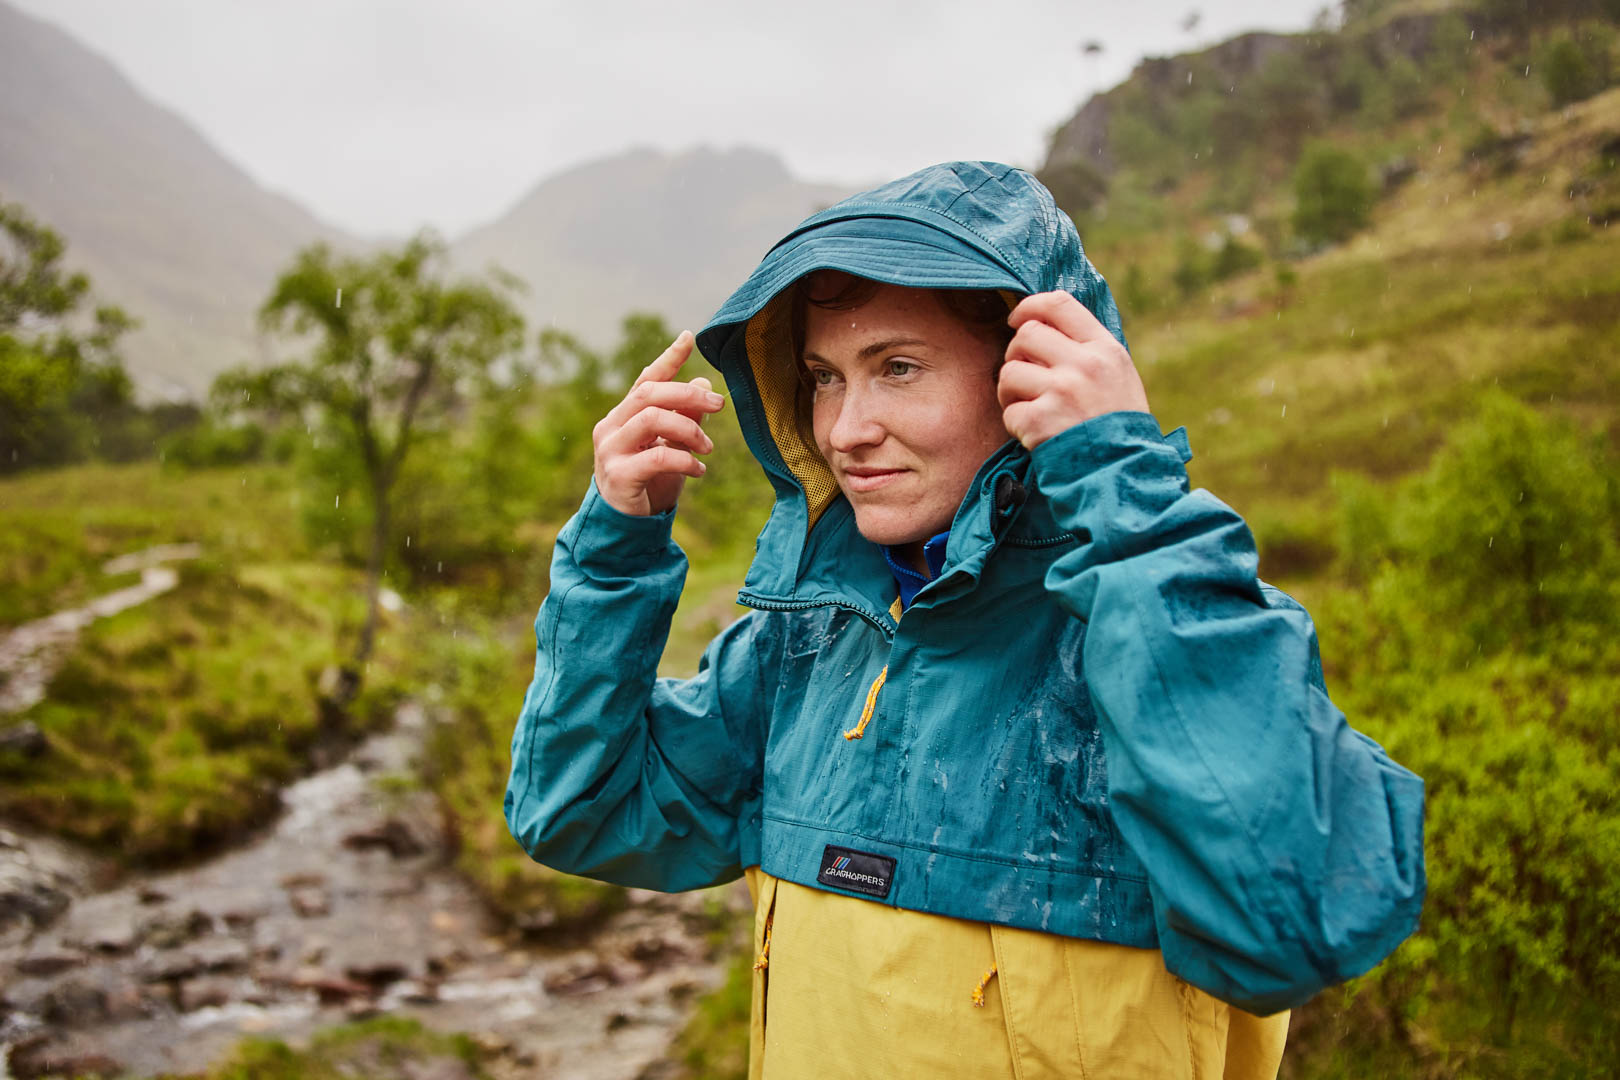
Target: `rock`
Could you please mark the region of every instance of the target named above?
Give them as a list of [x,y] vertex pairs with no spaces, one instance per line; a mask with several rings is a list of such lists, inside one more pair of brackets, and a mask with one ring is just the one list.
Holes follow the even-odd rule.
[[392,817],[377,825],[352,832],[345,836],[342,841],[343,846],[352,850],[386,850],[393,858],[402,858],[420,855],[428,848],[403,821]]
[[434,979],[406,980],[395,988],[400,1000],[408,1004],[421,1005],[431,1005],[439,1002],[438,981]]
[[125,1070],[118,1061],[104,1054],[94,1053],[70,1055],[55,1055],[48,1052],[35,1051],[22,1054],[12,1059],[12,1068],[19,1080],[30,1080],[35,1077],[62,1076],[83,1077],[87,1076],[116,1077]]
[[302,918],[313,918],[329,915],[331,906],[329,895],[325,889],[312,886],[301,886],[289,890],[288,898],[294,912]]
[[673,939],[659,937],[654,935],[648,935],[639,938],[632,942],[628,950],[629,956],[648,970],[656,970],[690,958],[690,951],[684,944]]
[[38,758],[47,753],[50,747],[49,742],[39,727],[30,720],[0,730],[0,752],[9,752],[16,753],[28,758]]
[[168,902],[171,898],[169,894],[155,887],[149,885],[141,887],[137,893],[137,901],[144,905],[154,905]]
[[235,931],[243,931],[251,928],[265,913],[263,909],[232,909],[224,912],[221,917],[229,929]]
[[504,1056],[512,1052],[513,1044],[508,1040],[492,1031],[480,1031],[471,1034],[470,1039],[482,1057],[491,1058]]
[[327,881],[326,875],[316,872],[301,872],[288,875],[280,879],[280,885],[285,889],[293,889],[311,886],[324,886]]
[[204,912],[195,909],[182,913],[171,910],[162,911],[143,921],[136,932],[141,940],[159,949],[169,949],[179,946],[212,929],[212,919]]
[[1410,156],[1401,156],[1386,162],[1379,167],[1380,181],[1383,191],[1388,194],[1414,177],[1418,171],[1418,164]]
[[331,974],[299,977],[289,981],[296,988],[312,990],[316,992],[322,1004],[331,1005],[340,1004],[358,997],[371,997],[374,988],[361,982]]
[[596,992],[619,984],[623,981],[617,971],[609,963],[594,958],[586,961],[577,961],[545,976],[541,982],[547,992],[559,996],[575,996]]
[[425,961],[427,971],[433,975],[444,975],[467,962],[468,957],[465,951],[457,946],[442,944],[433,946]]
[[213,977],[204,977],[187,980],[179,985],[178,1002],[182,1011],[191,1012],[207,1007],[219,1007],[227,1004],[234,999],[237,987],[234,981]]
[[204,968],[202,961],[190,951],[176,950],[165,950],[143,958],[136,968],[137,975],[146,982],[161,982],[185,979],[201,973]]
[[408,972],[404,965],[392,960],[373,960],[368,962],[354,963],[345,966],[345,975],[350,978],[379,988],[405,978]]
[[76,977],[69,977],[58,982],[43,995],[40,1004],[41,1015],[48,1023],[65,1027],[76,1027],[106,1020],[108,1015],[108,1002],[105,990],[92,982]]
[[352,1021],[358,1021],[372,1018],[380,1014],[380,1009],[374,999],[354,999],[347,1002],[344,1007],[345,1016]]
[[82,894],[93,868],[59,842],[45,838],[29,837],[0,827],[0,945],[24,941],[34,932],[52,922],[66,911],[75,896]]
[[230,938],[213,938],[200,941],[194,944],[189,951],[202,970],[211,972],[238,971],[247,967],[252,959],[252,950],[246,943]]
[[615,1012],[609,1016],[604,1026],[605,1032],[614,1032],[631,1025],[635,1020],[629,1015],[622,1012]]
[[142,932],[136,925],[133,918],[112,916],[98,916],[91,926],[85,927],[83,918],[75,920],[78,925],[70,935],[65,937],[67,943],[77,948],[107,955],[123,955],[133,951],[142,939]]
[[679,1001],[687,1000],[696,994],[701,988],[700,984],[695,980],[688,978],[674,980],[668,987],[668,994],[672,1000]]
[[20,974],[34,976],[49,976],[85,964],[85,957],[81,952],[45,946],[36,948],[16,961],[14,968]]
[[121,984],[107,991],[106,1002],[108,1020],[115,1022],[120,1022],[147,1018],[153,1014],[157,1002],[152,995],[140,987],[133,984]]

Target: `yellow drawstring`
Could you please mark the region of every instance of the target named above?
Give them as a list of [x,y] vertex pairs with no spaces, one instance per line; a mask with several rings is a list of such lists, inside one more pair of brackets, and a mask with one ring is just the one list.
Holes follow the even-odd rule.
[[867,695],[861,716],[857,724],[853,729],[843,732],[843,737],[847,740],[859,739],[863,737],[864,731],[873,715],[878,694],[886,680],[887,666],[885,666],[874,681]]
[[774,914],[774,905],[772,911],[768,912],[765,926],[763,946],[760,953],[753,966],[756,971],[768,969],[772,925]]
[[986,1007],[985,991],[990,981],[997,973],[997,964],[992,964],[979,981],[972,992],[972,1002],[975,1007]]
[[[860,719],[855,727],[841,734],[848,741],[862,738],[865,730],[873,715],[877,696],[886,680],[887,666],[885,666],[869,689]],[[897,624],[902,614],[901,602],[898,597],[891,603],[890,614]]]

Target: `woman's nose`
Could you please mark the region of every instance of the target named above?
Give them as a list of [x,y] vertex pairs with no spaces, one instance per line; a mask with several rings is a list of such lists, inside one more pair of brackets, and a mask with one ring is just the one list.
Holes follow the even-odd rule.
[[863,446],[874,445],[883,440],[885,429],[876,414],[876,403],[871,393],[855,384],[848,386],[840,397],[837,406],[838,411],[828,435],[829,446],[837,452],[848,453]]

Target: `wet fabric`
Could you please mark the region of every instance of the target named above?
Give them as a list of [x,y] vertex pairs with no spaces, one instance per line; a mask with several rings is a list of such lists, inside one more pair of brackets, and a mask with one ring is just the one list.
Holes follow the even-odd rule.
[[[549,594],[536,617],[536,668],[516,727],[506,813],[512,832],[534,857],[565,872],[670,891],[732,880],[747,867],[875,912],[889,908],[1141,951],[1188,985],[1253,1014],[1276,1013],[1374,965],[1414,929],[1424,890],[1421,781],[1348,725],[1326,694],[1312,622],[1296,602],[1258,579],[1254,537],[1234,510],[1187,482],[1185,433],[1164,434],[1149,413],[1107,413],[1027,450],[1011,440],[985,462],[952,522],[945,562],[897,621],[896,582],[881,551],[865,540],[802,424],[781,290],[806,271],[830,266],[901,285],[997,288],[1013,294],[1067,288],[1123,342],[1117,310],[1069,223],[1029,174],[989,163],[949,163],[864,194],[812,217],[773,250],[698,338],[727,380],[745,436],[777,494],[739,600],[753,610],[714,639],[693,679],[659,679],[655,672],[687,565],[670,538],[672,514],[630,518],[590,492],[555,544]],[[1021,503],[995,496],[1014,482],[1029,494]]]

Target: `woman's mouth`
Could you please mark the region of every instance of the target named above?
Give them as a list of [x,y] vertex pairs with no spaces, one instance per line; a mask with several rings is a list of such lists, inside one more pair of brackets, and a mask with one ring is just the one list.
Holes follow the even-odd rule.
[[906,470],[900,469],[862,468],[846,468],[842,470],[848,490],[862,493],[874,491],[899,478]]

